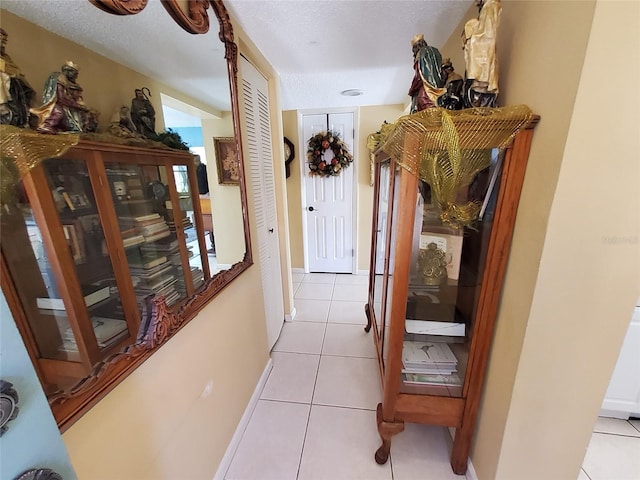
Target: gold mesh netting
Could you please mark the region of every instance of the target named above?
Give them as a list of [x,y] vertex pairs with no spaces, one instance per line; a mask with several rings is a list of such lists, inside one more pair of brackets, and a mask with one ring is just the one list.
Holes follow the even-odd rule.
[[71,147],[79,142],[80,136],[76,134],[43,135],[30,130],[2,124],[0,128],[0,145],[1,149],[0,164],[0,198],[2,205],[6,204],[12,196],[13,190],[22,177],[27,174],[44,159],[62,155]]
[[401,117],[385,135],[381,130],[381,138],[377,139],[380,147],[405,169],[430,185],[432,198],[440,210],[440,217],[443,222],[454,227],[471,226],[477,217],[481,206],[477,201],[457,201],[462,189],[470,184],[476,175],[490,165],[491,158],[490,151],[495,148],[501,149],[509,145],[517,132],[531,122],[533,114],[526,104],[501,108],[476,108],[454,111],[438,108],[432,108]]
[[390,124],[385,121],[381,126],[380,131],[369,135],[367,138],[367,147],[370,151],[374,151],[379,146],[381,141],[392,131],[395,125],[394,124]]

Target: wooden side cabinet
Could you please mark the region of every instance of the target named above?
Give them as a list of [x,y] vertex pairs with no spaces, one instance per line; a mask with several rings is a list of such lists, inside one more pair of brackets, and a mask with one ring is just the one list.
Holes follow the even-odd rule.
[[[377,409],[377,424],[382,443],[374,456],[380,465],[388,460],[392,436],[401,432],[405,422],[430,424],[456,428],[450,460],[455,474],[465,474],[510,244],[532,136],[537,117],[531,116],[522,121],[522,127],[498,148],[491,132],[498,127],[491,117],[473,127],[475,133],[465,136],[465,122],[458,123],[457,147],[463,162],[475,155],[481,166],[468,181],[459,184],[453,201],[446,205],[441,197],[445,178],[449,181],[457,175],[454,164],[451,175],[438,176],[433,173],[450,167],[442,143],[431,146],[438,126],[414,129],[413,114],[398,121],[408,123],[410,127],[376,153],[373,230],[366,332],[371,331],[377,351],[384,397]],[[430,156],[432,164],[425,164],[425,158]],[[432,178],[432,186],[425,178]]]
[[93,367],[110,355],[143,339],[149,318],[145,311],[150,299],[162,296],[167,305],[176,307],[203,285],[210,275],[202,224],[193,156],[187,152],[126,146],[82,140],[59,157],[45,159],[3,192],[1,213],[2,289],[47,393],[65,390],[90,374]]

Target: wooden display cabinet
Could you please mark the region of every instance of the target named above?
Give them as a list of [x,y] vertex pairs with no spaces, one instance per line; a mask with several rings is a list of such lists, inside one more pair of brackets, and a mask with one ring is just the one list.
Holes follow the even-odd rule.
[[[396,140],[402,147],[402,155],[392,155],[382,150],[376,152],[373,230],[368,303],[365,308],[368,320],[366,331],[373,330],[383,388],[383,399],[377,410],[377,425],[383,443],[374,456],[378,463],[385,463],[389,456],[392,436],[404,430],[404,422],[431,424],[456,428],[450,460],[455,474],[465,474],[468,459],[510,244],[532,136],[537,117],[532,117],[505,148],[498,149],[487,140],[474,144],[473,135],[465,136],[460,132],[460,148],[470,150],[481,149],[487,157],[487,164],[468,185],[463,185],[458,198],[477,200],[480,211],[470,223],[453,225],[443,220],[442,210],[434,200],[431,186],[405,167],[429,149],[433,131],[411,132]],[[496,127],[489,118],[480,128],[485,133]],[[387,143],[382,147],[391,153],[395,148]],[[479,138],[492,137],[480,132]]]
[[[210,276],[203,231],[193,156],[187,152],[124,146],[81,140],[64,154],[40,162],[3,194],[3,207],[1,212],[2,288],[47,393],[65,390],[90,374],[97,363],[126,347],[142,340],[148,328],[145,310],[151,299],[162,296],[169,307],[177,307],[181,301],[193,295]],[[187,171],[188,185],[181,185],[183,199],[177,192],[174,166]]]

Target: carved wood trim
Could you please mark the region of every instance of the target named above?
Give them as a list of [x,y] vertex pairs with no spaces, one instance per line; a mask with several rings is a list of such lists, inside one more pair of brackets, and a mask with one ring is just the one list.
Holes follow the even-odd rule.
[[105,12],[117,15],[133,15],[138,13],[146,7],[148,0],[88,0],[94,5]]
[[[187,4],[189,11],[184,13],[178,0],[160,0],[163,6],[176,23],[186,31],[193,34],[203,34],[208,32],[209,28],[209,18],[207,10],[210,4],[210,0],[188,0]],[[88,0],[94,5],[105,12],[116,15],[133,15],[139,13],[146,7],[148,0]]]
[[158,347],[166,342],[193,318],[203,306],[219,293],[227,285],[249,267],[250,263],[244,260],[235,264],[228,270],[220,273],[206,282],[204,288],[176,310],[167,307],[163,298],[155,298],[149,301],[147,314],[150,318],[148,330],[139,342],[121,351],[110,356],[95,366],[90,375],[79,382],[69,390],[49,396],[49,403],[61,431],[63,432],[73,424],[81,415],[87,411],[154,353]]
[[220,27],[219,32],[219,38],[225,45],[225,57],[227,61],[228,74],[230,86],[230,91],[232,114],[236,145],[236,150],[238,153],[240,173],[240,189],[241,193],[245,236],[245,256],[244,261],[251,265],[253,262],[252,257],[251,240],[247,202],[246,181],[240,119],[238,85],[238,47],[234,40],[234,36],[233,29],[228,12],[225,7],[222,0],[210,0],[211,5],[218,19]]
[[209,0],[188,0],[188,6],[189,10],[188,14],[183,11],[177,0],[160,0],[163,6],[178,25],[188,32],[194,34],[203,34],[209,31],[209,19],[207,11],[210,3]]
[[220,28],[219,31],[219,40],[225,44],[225,57],[228,63],[231,62],[230,67],[233,67],[233,77],[234,83],[237,83],[237,54],[238,50],[234,40],[233,28],[231,24],[229,15],[224,5],[221,0],[211,0],[211,5],[219,21]]

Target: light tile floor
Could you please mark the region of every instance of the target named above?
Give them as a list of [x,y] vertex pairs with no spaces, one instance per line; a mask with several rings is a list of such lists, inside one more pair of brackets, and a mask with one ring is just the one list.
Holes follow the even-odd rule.
[[[427,477],[435,480],[468,478],[453,474],[449,462],[450,436],[445,428],[407,423],[404,432],[394,437],[389,461],[380,467],[374,460],[374,453],[381,443],[376,429],[375,408],[382,398],[376,356],[371,335],[364,332],[367,276],[293,273],[296,316],[293,322],[286,322],[272,353],[273,367],[226,475],[225,480],[411,480]],[[599,419],[578,480],[632,480],[640,478],[640,423]]]
[[583,463],[581,472],[578,480],[640,480],[640,420],[636,419],[624,420],[602,417],[598,417]]

